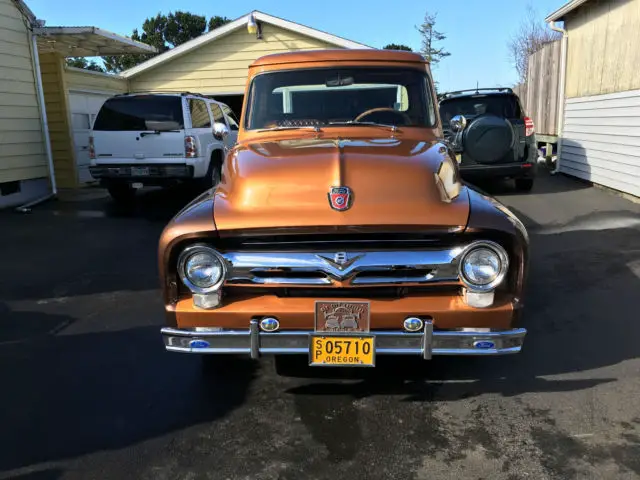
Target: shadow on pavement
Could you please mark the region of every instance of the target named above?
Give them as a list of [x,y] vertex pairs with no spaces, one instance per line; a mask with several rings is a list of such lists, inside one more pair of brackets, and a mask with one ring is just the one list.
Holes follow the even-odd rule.
[[[523,196],[534,194],[538,195],[551,194],[581,190],[592,188],[592,186],[589,182],[574,178],[569,177],[562,174],[551,175],[549,171],[545,166],[539,165],[533,188],[530,192],[521,192],[516,189],[514,181],[510,179],[475,179],[472,181],[462,180],[474,189],[479,190],[486,194],[491,195],[512,196],[510,195]],[[553,181],[548,180],[552,177]]]
[[[0,342],[0,381],[5,387],[0,398],[0,445],[0,472],[105,450],[118,449],[198,424],[221,418],[244,403],[248,388],[259,365],[249,360],[239,360],[216,373],[203,376],[199,357],[166,353],[163,348],[156,326],[117,331],[71,335],[39,335],[19,341]],[[2,324],[32,322],[35,314],[31,312],[13,312],[3,309]],[[37,314],[42,323],[49,326],[63,324],[70,319]]]
[[[587,378],[542,378],[548,376],[586,372],[611,366],[640,356],[640,322],[634,321],[640,289],[640,228],[598,229],[598,225],[608,226],[602,215],[594,213],[591,222],[582,220],[583,229],[549,232],[519,212],[514,211],[530,228],[531,254],[523,323],[528,332],[522,353],[516,355],[490,358],[437,357],[427,363],[419,359],[380,357],[376,368],[351,370],[303,368],[301,364],[290,368],[299,372],[293,376],[317,378],[304,385],[290,389],[289,393],[303,395],[325,395],[344,394],[356,398],[379,394],[403,395],[407,401],[453,400],[491,393],[510,396],[528,392],[558,392],[585,389],[616,380],[605,374]],[[351,379],[357,382],[332,382],[328,379]]]

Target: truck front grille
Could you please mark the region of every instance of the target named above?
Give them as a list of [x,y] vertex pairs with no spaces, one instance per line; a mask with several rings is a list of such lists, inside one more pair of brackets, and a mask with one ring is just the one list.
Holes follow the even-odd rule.
[[226,285],[231,286],[268,286],[301,287],[310,286],[318,288],[377,286],[416,286],[443,282],[458,283],[458,257],[462,249],[455,247],[441,249],[394,251],[367,251],[345,252],[325,251],[316,253],[295,251],[283,252],[242,252],[222,253],[227,261],[228,270]]

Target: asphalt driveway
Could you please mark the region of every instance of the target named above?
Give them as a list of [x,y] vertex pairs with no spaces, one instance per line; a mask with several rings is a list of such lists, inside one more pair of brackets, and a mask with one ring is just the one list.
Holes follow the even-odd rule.
[[543,175],[531,194],[516,194],[509,185],[483,186],[512,209],[528,226],[532,244],[532,260],[524,322],[529,331],[524,351],[518,356],[475,359],[437,358],[430,362],[382,359],[376,369],[341,378],[288,378],[276,376],[271,361],[239,360],[205,378],[196,357],[164,352],[158,330],[163,319],[156,272],[156,242],[165,222],[191,197],[189,191],[153,191],[143,196],[135,210],[116,209],[101,190],[90,190],[35,209],[30,215],[0,212],[0,478],[39,480],[70,479],[424,479],[454,478],[491,479],[640,478],[640,205],[562,176]]

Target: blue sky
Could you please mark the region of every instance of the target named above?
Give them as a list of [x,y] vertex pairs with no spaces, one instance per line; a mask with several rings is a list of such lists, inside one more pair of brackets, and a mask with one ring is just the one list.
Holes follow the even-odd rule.
[[381,47],[389,43],[402,43],[419,50],[421,37],[414,27],[420,24],[427,9],[438,14],[437,29],[448,35],[443,44],[452,54],[433,71],[441,90],[472,88],[479,82],[480,86],[511,86],[517,78],[509,60],[506,43],[524,15],[528,4],[533,5],[542,22],[545,16],[564,4],[565,0],[424,0],[326,0],[319,2],[284,0],[237,0],[227,1],[191,0],[187,2],[178,0],[26,0],[29,6],[39,18],[46,20],[47,25],[92,25],[127,36],[149,16],[181,9],[207,16],[220,15],[234,19],[255,9],[375,47]]

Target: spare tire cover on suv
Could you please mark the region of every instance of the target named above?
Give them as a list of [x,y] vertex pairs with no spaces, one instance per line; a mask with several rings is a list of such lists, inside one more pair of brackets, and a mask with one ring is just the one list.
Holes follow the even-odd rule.
[[489,114],[479,116],[472,120],[464,132],[463,143],[465,154],[478,163],[489,164],[494,163],[502,159],[508,152],[512,150],[515,134],[512,124],[506,119]]

